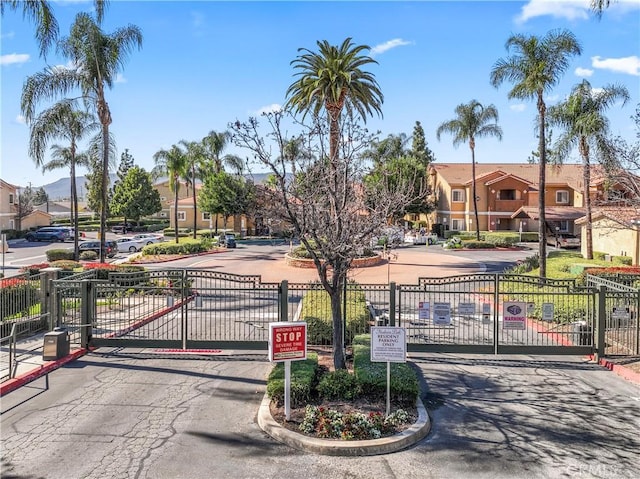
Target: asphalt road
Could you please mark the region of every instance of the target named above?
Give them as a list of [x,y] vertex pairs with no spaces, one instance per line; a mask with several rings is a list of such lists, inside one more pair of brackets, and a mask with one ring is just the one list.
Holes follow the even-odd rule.
[[630,478],[638,476],[640,443],[640,390],[613,373],[580,358],[437,355],[415,355],[410,358],[426,381],[424,399],[434,424],[430,434],[413,448],[393,454],[361,458],[318,456],[289,448],[268,437],[256,424],[256,414],[265,389],[265,378],[271,367],[263,352],[235,356],[179,357],[143,352],[98,350],[2,398],[2,477],[23,479],[112,478],[202,478],[259,479],[341,478],[356,479],[463,478],[486,479],[551,478]]

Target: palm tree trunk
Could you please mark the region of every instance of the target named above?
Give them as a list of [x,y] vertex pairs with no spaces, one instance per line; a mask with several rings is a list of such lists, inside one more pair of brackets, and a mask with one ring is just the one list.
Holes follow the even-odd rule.
[[108,124],[103,123],[102,130],[103,139],[102,178],[101,204],[100,225],[100,247],[99,262],[102,263],[106,262],[105,253],[106,228],[107,216],[107,203],[108,181],[109,153],[109,129]]
[[192,182],[193,204],[194,215],[193,224],[193,240],[197,239],[197,203],[195,183],[196,179],[195,172],[195,166],[192,171]]
[[175,243],[177,244],[179,243],[178,228],[178,201],[179,183],[179,179],[175,179],[174,186],[175,190],[174,201],[174,227]]
[[593,249],[592,226],[592,210],[590,194],[590,160],[587,146],[584,138],[581,138],[580,143],[580,148],[583,159],[583,192],[586,214],[586,259],[593,259]]
[[539,278],[546,278],[546,214],[545,210],[546,206],[545,198],[546,182],[546,152],[545,129],[545,118],[546,106],[543,99],[543,92],[539,91],[537,103],[539,115],[539,154],[540,158],[539,173],[539,261],[540,267]]
[[476,179],[475,149],[475,142],[472,138],[470,141],[470,145],[472,157],[472,187],[473,203],[475,220],[476,228],[476,240],[480,242],[480,235],[479,222],[477,202]]
[[[72,208],[74,231],[74,259],[78,261],[78,233],[79,235],[78,201],[76,181],[75,164],[75,159],[73,156],[71,159],[70,171],[71,183],[71,192]],[[71,155],[74,155],[73,151]]]

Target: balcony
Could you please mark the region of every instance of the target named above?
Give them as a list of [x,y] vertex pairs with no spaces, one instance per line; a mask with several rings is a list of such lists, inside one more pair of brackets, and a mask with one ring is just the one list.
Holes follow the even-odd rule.
[[522,199],[518,200],[495,200],[495,211],[509,211],[514,212],[520,208],[526,205],[526,201]]

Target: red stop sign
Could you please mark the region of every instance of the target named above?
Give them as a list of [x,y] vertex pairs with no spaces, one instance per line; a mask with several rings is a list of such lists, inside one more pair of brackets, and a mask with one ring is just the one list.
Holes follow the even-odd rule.
[[307,324],[304,322],[278,322],[269,324],[269,361],[303,360],[306,359],[307,347]]

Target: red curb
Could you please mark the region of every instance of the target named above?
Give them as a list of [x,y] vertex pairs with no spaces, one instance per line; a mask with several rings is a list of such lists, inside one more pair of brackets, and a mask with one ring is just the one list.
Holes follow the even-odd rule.
[[[614,363],[605,359],[600,359],[598,364],[615,373],[625,379],[637,384],[640,384],[640,373],[634,371],[627,368],[622,365]],[[594,355],[589,355],[590,360],[595,360]]]
[[45,375],[52,371],[61,367],[77,359],[87,353],[87,349],[79,349],[60,359],[44,363],[40,368],[23,374],[17,377],[5,382],[0,385],[0,397],[1,397],[28,383]]
[[155,349],[154,352],[161,353],[170,353],[191,354],[218,354],[222,353],[222,350],[216,349]]

